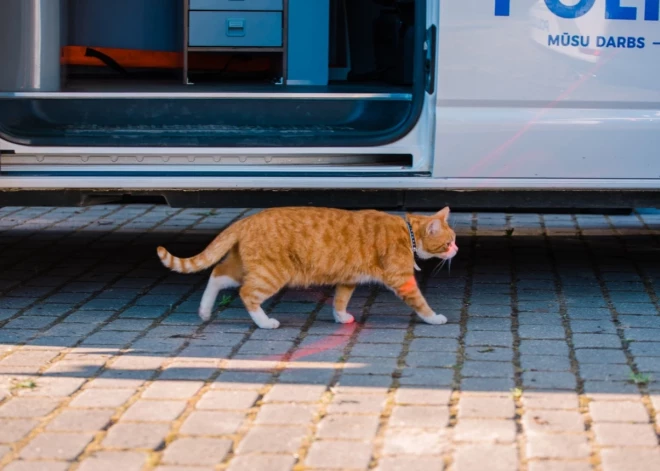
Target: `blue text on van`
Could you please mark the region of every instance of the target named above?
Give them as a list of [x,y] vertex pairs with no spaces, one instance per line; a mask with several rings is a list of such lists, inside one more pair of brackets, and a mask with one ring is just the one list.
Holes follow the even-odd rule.
[[[580,0],[577,4],[568,6],[563,3],[562,0],[544,0],[547,7],[552,13],[559,17],[567,19],[573,19],[581,17],[588,13],[594,6],[596,0]],[[621,0],[605,0],[606,5],[605,14],[605,19],[616,20],[638,20],[638,8],[630,6],[621,6]],[[645,0],[644,13],[644,20],[649,21],[659,21],[660,17],[660,0]],[[495,16],[510,16],[510,12],[511,0],[495,0]]]

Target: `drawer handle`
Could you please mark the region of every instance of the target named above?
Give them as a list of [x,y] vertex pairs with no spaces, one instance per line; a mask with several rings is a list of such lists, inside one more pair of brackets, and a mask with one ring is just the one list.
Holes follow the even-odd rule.
[[246,23],[245,19],[241,18],[230,18],[226,20],[227,26],[227,36],[234,37],[245,37],[245,31]]

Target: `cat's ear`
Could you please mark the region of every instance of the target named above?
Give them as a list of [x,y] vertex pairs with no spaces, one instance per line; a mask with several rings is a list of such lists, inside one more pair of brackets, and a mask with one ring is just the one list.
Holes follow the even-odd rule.
[[426,228],[426,231],[429,236],[435,236],[439,234],[442,228],[441,224],[439,220],[434,218],[429,223]]
[[450,214],[450,209],[448,206],[436,213],[434,217],[444,221],[446,223]]

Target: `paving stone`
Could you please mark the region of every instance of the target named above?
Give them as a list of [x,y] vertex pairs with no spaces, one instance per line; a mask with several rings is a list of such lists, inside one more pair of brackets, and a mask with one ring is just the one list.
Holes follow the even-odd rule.
[[279,426],[275,428],[268,426],[253,426],[248,432],[239,445],[237,449],[237,454],[260,453],[285,453],[294,454],[299,450],[303,443],[303,439],[311,432],[309,428],[305,426]]
[[605,446],[657,446],[658,442],[657,437],[653,429],[652,425],[648,424],[606,423],[595,423],[593,429],[598,443]]
[[587,334],[573,333],[573,343],[575,348],[611,348],[616,349],[621,348],[621,342],[618,336],[614,334]]
[[458,415],[459,421],[463,418],[490,418],[513,419],[515,406],[512,399],[504,397],[478,397],[464,396],[459,400],[458,409]]
[[468,360],[481,361],[513,361],[513,349],[507,348],[482,346],[480,347],[469,347],[465,348],[465,355]]
[[533,461],[528,463],[528,470],[531,471],[592,471],[592,465],[587,461],[570,461],[548,460],[543,461]]
[[500,393],[504,391],[509,391],[515,387],[513,378],[464,378],[461,382],[461,391],[465,394],[480,393],[493,394]]
[[237,432],[245,420],[245,414],[241,412],[219,411],[193,411],[185,421],[180,430],[182,434],[189,435],[229,435]]
[[202,410],[243,410],[251,408],[254,404],[259,396],[256,391],[251,391],[239,390],[235,391],[231,390],[226,391],[222,390],[213,390],[205,392],[195,407]]
[[565,410],[578,409],[579,405],[579,401],[577,393],[573,392],[543,391],[524,391],[522,397],[522,401],[525,408],[529,410],[540,409],[546,409],[551,410],[555,409],[560,410]]
[[231,440],[223,439],[199,438],[180,438],[169,445],[165,450],[163,457],[163,462],[166,463],[190,465],[216,465],[223,461],[226,456],[232,448],[232,444]]
[[211,384],[211,388],[216,389],[241,390],[259,390],[269,383],[272,378],[272,374],[268,373],[231,371],[220,373],[220,376]]
[[582,417],[578,411],[532,410],[527,412],[523,415],[522,422],[525,429],[528,433],[578,433],[585,431],[585,426]]
[[376,469],[376,471],[444,471],[444,463],[442,459],[438,457],[425,457],[401,456],[399,457],[386,457],[380,460],[380,463]]
[[82,453],[85,448],[92,440],[94,436],[90,433],[53,433],[43,432],[30,441],[20,452],[21,457],[27,459],[44,459],[73,460]]
[[114,411],[113,409],[99,410],[68,409],[64,411],[57,416],[47,425],[46,430],[53,431],[84,432],[90,432],[104,429],[109,423]]
[[261,425],[275,425],[279,424],[286,425],[310,424],[315,414],[316,407],[304,404],[265,404],[260,409],[254,422]]
[[402,372],[399,381],[401,385],[420,386],[448,387],[453,383],[454,377],[454,369],[426,368],[405,368]]
[[132,452],[98,451],[88,458],[84,459],[78,468],[78,471],[115,471],[120,468],[123,471],[141,471],[148,457],[146,453]]
[[[363,375],[351,375],[343,374],[339,379],[338,384],[336,387],[337,391],[346,394],[356,393],[369,394],[378,394],[386,392],[389,388],[392,382],[392,378],[385,376]],[[407,384],[403,378],[401,380],[402,384]],[[429,379],[425,381],[430,381],[433,379]],[[405,375],[405,370],[403,374]]]
[[484,419],[472,419],[462,418],[454,428],[454,439],[458,441],[467,442],[513,443],[516,439],[516,423],[512,420]]
[[622,382],[592,381],[585,381],[583,386],[585,394],[596,400],[614,401],[629,400],[633,400],[641,395],[640,394],[638,387],[633,384]]
[[52,461],[13,461],[3,468],[6,471],[65,471],[69,469],[71,463]]
[[511,327],[511,320],[504,318],[492,318],[484,317],[482,318],[475,318],[469,319],[467,325],[468,331],[476,331],[480,330],[493,331],[510,331]]
[[[356,344],[351,351],[352,356],[370,357],[389,358],[396,358],[400,355],[403,345],[399,344]],[[424,341],[428,339],[420,339]]]
[[584,380],[603,381],[628,381],[633,370],[627,365],[615,364],[585,364],[580,366],[580,375]]
[[660,357],[660,342],[633,342],[629,344],[628,348],[631,354],[636,357]]
[[518,468],[518,456],[516,447],[512,445],[472,444],[470,445],[460,445],[455,452],[454,460],[454,464],[456,471],[482,471],[484,468],[484,463],[489,463],[488,469],[494,471],[509,471]]
[[465,340],[465,346],[491,346],[510,347],[513,343],[513,337],[511,332],[501,331],[473,331],[467,333]]
[[188,399],[194,396],[202,387],[204,383],[201,381],[178,381],[158,380],[147,387],[142,394],[141,398],[148,399]]
[[572,373],[564,372],[542,372],[528,371],[523,373],[523,384],[525,388],[536,389],[558,389],[571,390],[576,388],[576,381],[575,377]]
[[111,427],[102,443],[107,447],[125,449],[158,449],[163,443],[165,438],[169,431],[169,424],[163,423],[118,423]]
[[589,457],[590,451],[586,436],[573,434],[552,434],[536,433],[528,436],[527,441],[526,454],[529,459],[539,458],[560,459],[585,459]]
[[386,399],[385,394],[361,394],[337,393],[333,398],[327,409],[328,414],[380,414],[381,410],[385,407]]
[[115,408],[119,407],[129,400],[132,395],[135,394],[135,390],[131,389],[89,389],[84,391],[73,399],[70,404],[71,407],[84,408]]
[[390,426],[395,427],[410,427],[433,428],[443,428],[447,425],[449,418],[449,411],[447,407],[443,406],[408,406],[396,405],[392,411],[389,421]]
[[1,406],[0,407],[0,417],[11,418],[35,418],[44,417],[54,410],[60,403],[60,401],[56,399],[40,398],[13,398]]
[[497,377],[514,377],[513,365],[511,363],[501,362],[487,362],[465,361],[461,370],[461,375],[465,377],[480,377],[484,378]]
[[397,404],[420,405],[449,405],[452,391],[449,389],[434,389],[401,387],[397,389],[395,396],[395,401]]
[[528,371],[571,371],[571,366],[570,359],[567,357],[551,355],[529,355],[525,354],[520,356],[520,360],[522,369]]
[[633,422],[648,423],[649,419],[647,412],[644,406],[641,402],[625,401],[613,401],[603,402],[593,401],[589,403],[589,410],[592,420],[596,422]]
[[518,328],[520,339],[543,339],[547,340],[556,339],[564,339],[566,335],[564,328],[561,326],[537,325],[523,325]]
[[441,455],[446,451],[448,444],[445,430],[437,430],[433,431],[425,429],[413,428],[389,428],[385,434],[385,439],[383,451],[384,455],[399,455],[403,454],[418,455]]
[[29,419],[0,419],[0,443],[11,443],[19,441],[30,433],[39,423],[37,420]]
[[289,471],[294,467],[295,459],[293,456],[267,455],[249,455],[245,456],[237,456],[231,461],[227,471],[243,471],[247,470],[254,471]]
[[[453,352],[434,353],[426,352],[409,352],[405,357],[404,361],[406,366],[411,367],[438,368],[452,368],[457,362],[457,354]],[[351,359],[359,362],[359,358]],[[352,370],[349,370],[345,373],[350,374]],[[384,362],[378,361],[378,365]],[[396,363],[396,359],[392,359]]]
[[281,384],[275,384],[265,396],[263,400],[265,403],[270,402],[315,402],[319,401],[327,389],[325,386],[315,385]]
[[460,326],[458,325],[445,324],[442,328],[438,329],[436,326],[425,324],[419,324],[419,323],[414,326],[413,332],[415,337],[449,338],[456,339],[460,336]]
[[549,355],[568,356],[569,352],[568,346],[564,340],[521,340],[519,350],[520,354]]
[[372,452],[372,446],[366,443],[347,441],[317,441],[312,444],[304,463],[310,468],[335,469],[355,469],[368,470]]
[[576,357],[579,363],[604,364],[626,364],[627,360],[622,350],[592,349],[578,349],[576,352]]
[[603,471],[618,471],[622,470],[629,471],[647,471],[653,469],[660,461],[660,449],[626,448],[609,448],[601,451],[601,458]]
[[570,324],[573,333],[598,334],[616,334],[616,329],[612,321],[604,320],[573,320]]

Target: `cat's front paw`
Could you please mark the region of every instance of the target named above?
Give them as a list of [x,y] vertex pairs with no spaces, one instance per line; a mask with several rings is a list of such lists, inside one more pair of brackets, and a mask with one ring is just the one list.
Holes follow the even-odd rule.
[[354,316],[345,311],[341,312],[334,310],[333,311],[333,317],[334,315],[335,322],[343,324],[350,324],[354,322],[355,321]]
[[428,324],[437,325],[439,325],[446,324],[448,320],[445,316],[438,314],[434,314],[430,316],[419,316],[422,320]]
[[259,327],[263,329],[276,329],[280,326],[280,322],[277,320],[273,318],[268,318],[258,324],[258,328]]
[[208,308],[202,307],[200,306],[199,311],[198,309],[198,314],[202,321],[206,322],[209,321],[212,315],[212,310]]

